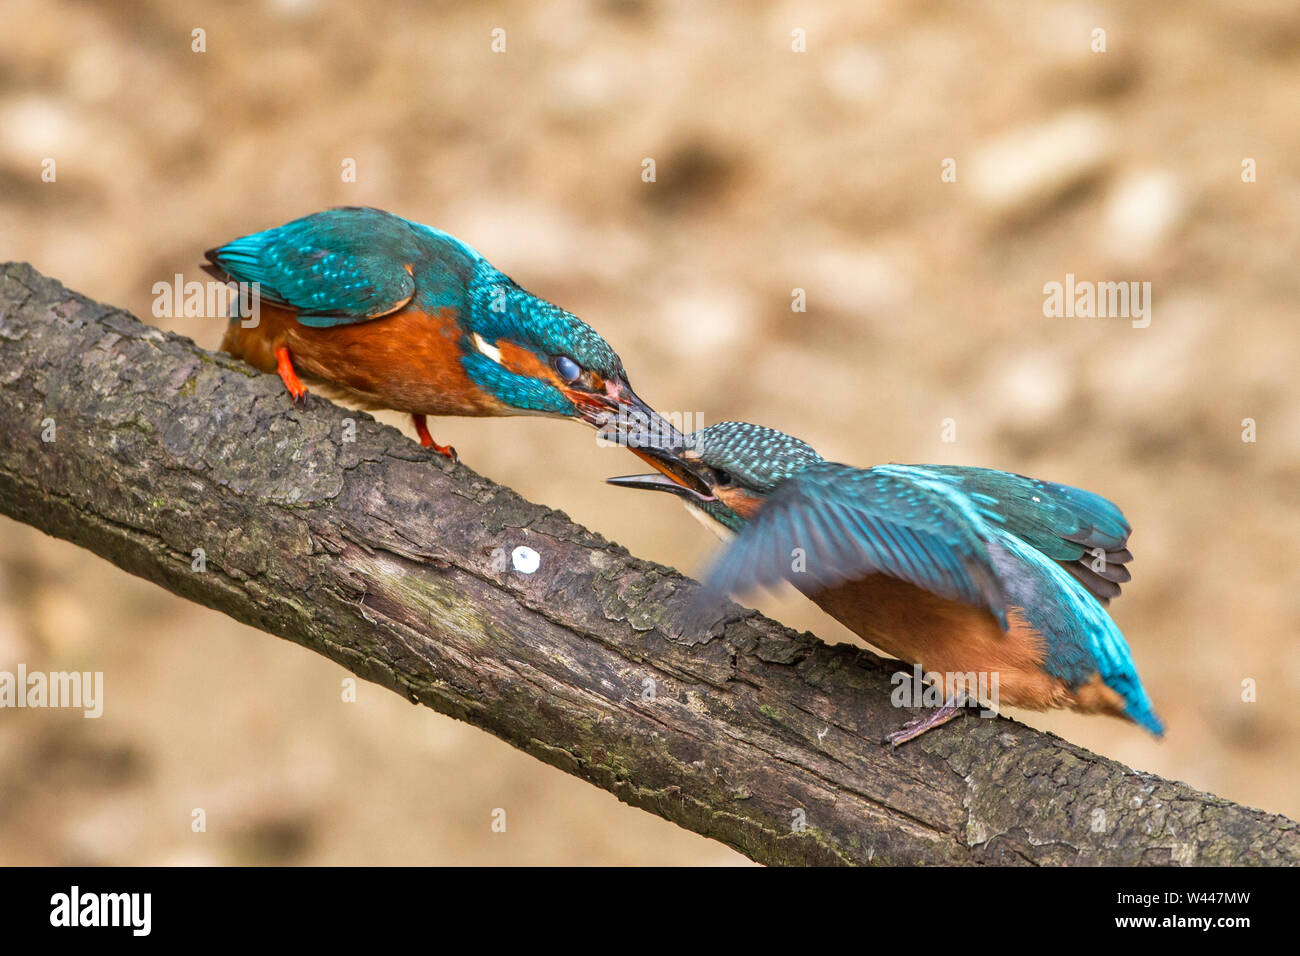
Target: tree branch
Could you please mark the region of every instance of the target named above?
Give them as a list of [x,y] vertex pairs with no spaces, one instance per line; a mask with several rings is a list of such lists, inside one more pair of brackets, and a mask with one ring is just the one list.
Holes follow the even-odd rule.
[[[480,728],[633,804],[770,864],[890,863],[1165,864],[1300,863],[1300,831],[1294,823],[1135,771],[1009,720],[965,719],[894,752],[879,742],[903,717],[890,703],[889,666],[863,651],[797,634],[752,612],[730,617],[721,634],[668,636],[694,584],[671,569],[632,558],[626,551],[460,466],[450,466],[390,428],[313,396],[303,412],[292,409],[278,380],[79,296],[23,264],[7,264],[0,275],[0,511],[88,549],[171,591],[324,655],[362,677]],[[509,554],[520,545],[537,551],[541,565],[531,575],[515,569]]]

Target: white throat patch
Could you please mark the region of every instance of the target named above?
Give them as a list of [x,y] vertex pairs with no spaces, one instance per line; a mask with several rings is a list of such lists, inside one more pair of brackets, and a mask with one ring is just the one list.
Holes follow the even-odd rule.
[[692,516],[723,542],[729,542],[736,537],[735,532],[713,518],[706,512],[690,501],[683,501],[686,508]]

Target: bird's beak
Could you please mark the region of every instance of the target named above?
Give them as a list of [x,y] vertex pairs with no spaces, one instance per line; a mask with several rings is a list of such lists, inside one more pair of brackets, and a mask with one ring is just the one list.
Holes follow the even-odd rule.
[[621,378],[605,380],[603,391],[593,392],[565,389],[565,394],[576,406],[578,419],[598,428],[612,444],[623,444],[633,447],[632,442],[646,436],[657,445],[671,445],[683,443],[685,438],[678,429],[637,396],[625,379]]
[[606,482],[616,486],[669,492],[684,498],[695,500],[715,500],[711,497],[707,497],[680,483],[673,478],[661,473],[651,473],[647,474],[623,476],[606,478]]
[[645,461],[657,469],[658,473],[607,478],[607,483],[618,486],[669,492],[688,500],[705,502],[716,500],[709,482],[698,465],[681,457],[687,443],[684,435],[679,440],[665,443],[652,434],[641,433],[628,436],[628,448]]

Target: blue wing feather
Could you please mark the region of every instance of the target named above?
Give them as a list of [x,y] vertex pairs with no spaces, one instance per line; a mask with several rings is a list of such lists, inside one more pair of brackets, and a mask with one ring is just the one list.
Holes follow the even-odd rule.
[[295,310],[301,323],[319,328],[365,321],[391,313],[409,303],[417,292],[416,273],[420,276],[421,305],[461,307],[472,279],[484,262],[476,252],[449,235],[377,209],[350,207],[323,211],[266,231],[247,235],[208,252],[208,258],[238,282],[259,283],[263,300]]
[[[1060,560],[1061,542],[1076,536],[1101,547],[1123,545],[1129,527],[1116,507],[1102,498],[1080,490],[997,472],[972,476],[973,469],[894,465],[863,469],[819,461],[779,485],[714,563],[705,583],[716,592],[737,593],[786,581],[811,595],[874,572],[894,576],[939,595],[990,610],[1005,631],[1009,608],[1020,608],[1048,645],[1044,669],[1074,688],[1097,676],[1123,697],[1129,716],[1157,735],[1164,731],[1140,682],[1126,641],[1100,603]],[[1050,534],[1046,552],[1036,545]],[[1042,504],[1045,514],[1036,514],[1032,506]],[[804,550],[802,566],[795,549]]]
[[985,519],[1010,532],[1054,560],[1059,562],[1103,604],[1120,593],[1120,585],[1132,579],[1126,565],[1133,557],[1126,547],[1131,528],[1120,509],[1107,499],[1086,490],[993,469],[953,466],[926,466],[930,470],[953,480],[969,496]]
[[896,576],[945,597],[988,608],[1005,628],[1005,605],[981,538],[974,533],[960,492],[944,479],[935,480],[922,469],[887,466],[866,470],[821,461],[780,485],[717,561],[707,578],[709,586],[719,592],[740,593],[759,587],[772,587],[784,579],[804,591],[818,591],[871,572]]

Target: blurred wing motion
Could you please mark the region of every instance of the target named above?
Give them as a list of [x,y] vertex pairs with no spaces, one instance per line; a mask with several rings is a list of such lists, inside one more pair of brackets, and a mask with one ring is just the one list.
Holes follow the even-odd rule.
[[710,591],[735,594],[788,581],[805,593],[814,593],[872,573],[891,575],[949,599],[989,609],[1004,629],[1007,625],[1005,599],[979,529],[982,521],[954,479],[922,467],[887,465],[864,470],[822,461],[781,484],[713,565],[706,582]]
[[[1123,564],[1129,526],[1116,506],[1086,491],[985,469],[891,465],[862,470],[836,464],[815,464],[778,487],[716,562],[707,579],[708,590],[736,593],[786,580],[811,596],[871,574],[890,575],[945,598],[990,611],[1003,631],[1025,629],[1043,639],[1043,669],[1075,690],[1097,678],[1121,696],[1126,714],[1158,735],[1164,730],[1138,677],[1128,645],[1099,601],[1119,593],[1119,582],[1130,580]],[[1100,571],[1092,569],[1092,548],[1102,549],[1108,560]]]

